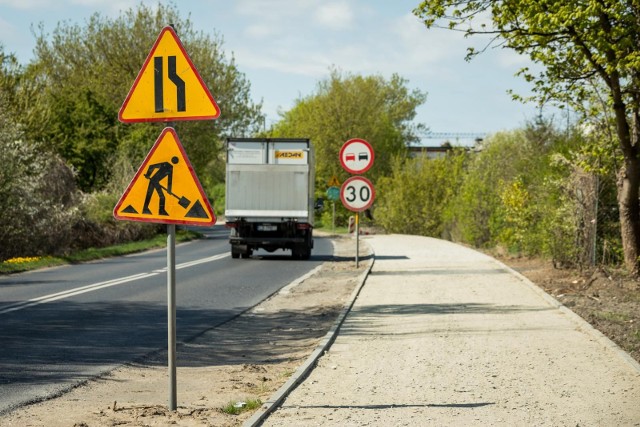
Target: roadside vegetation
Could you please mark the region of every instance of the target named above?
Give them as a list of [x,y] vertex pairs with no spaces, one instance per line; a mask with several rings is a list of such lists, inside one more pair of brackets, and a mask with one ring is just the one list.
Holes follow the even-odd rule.
[[[163,4],[151,7],[141,5],[123,12],[118,17],[109,18],[96,14],[82,25],[62,22],[54,29],[35,28],[36,45],[33,61],[21,65],[5,46],[0,45],[0,135],[0,241],[0,261],[18,257],[52,257],[65,258],[84,249],[105,247],[150,238],[164,231],[163,226],[114,220],[112,210],[161,131],[162,124],[144,123],[133,126],[120,123],[117,118],[118,111],[160,30],[169,22],[174,25],[205,83],[226,108],[220,120],[204,122],[182,122],[175,125],[191,162],[209,198],[221,197],[221,184],[224,180],[224,162],[221,153],[223,135],[250,136],[263,121],[260,106],[250,100],[250,84],[223,49],[221,38],[194,31],[190,20],[182,18],[176,6]],[[211,203],[219,215],[224,202],[212,198]]]
[[[89,248],[73,252],[66,256],[48,256],[18,257],[10,258],[0,262],[0,274],[9,274],[33,270],[46,267],[51,267],[90,261],[109,257],[126,255],[157,248],[162,248],[166,247],[166,235],[158,234],[148,239],[124,243],[106,247],[93,248]],[[176,230],[176,242],[186,242],[200,237],[200,234],[189,230]]]
[[390,232],[415,233],[452,240],[481,248],[501,247],[509,253],[550,258],[558,266],[580,267],[600,263],[619,265],[623,260],[619,235],[614,171],[606,167],[604,155],[594,159],[584,155],[582,148],[590,142],[578,129],[557,129],[551,123],[540,121],[517,130],[494,134],[471,149],[453,148],[446,157],[431,160],[421,156],[396,159],[397,165],[391,175],[381,179],[379,183],[380,196],[375,210],[376,222]]
[[262,401],[259,399],[246,399],[246,401],[233,401],[222,407],[220,411],[226,414],[233,415],[238,415],[244,412],[253,411],[257,409],[262,405]]

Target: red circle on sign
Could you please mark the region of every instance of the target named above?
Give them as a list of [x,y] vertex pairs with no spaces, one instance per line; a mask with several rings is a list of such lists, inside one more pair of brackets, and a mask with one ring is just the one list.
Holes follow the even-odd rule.
[[340,197],[343,204],[349,210],[356,212],[361,212],[371,207],[375,198],[375,190],[372,183],[367,178],[360,176],[355,176],[346,180],[343,184],[340,191]]
[[362,174],[372,167],[374,159],[374,152],[372,147],[366,140],[355,138],[349,140],[342,145],[339,156],[342,167],[348,172],[352,174]]

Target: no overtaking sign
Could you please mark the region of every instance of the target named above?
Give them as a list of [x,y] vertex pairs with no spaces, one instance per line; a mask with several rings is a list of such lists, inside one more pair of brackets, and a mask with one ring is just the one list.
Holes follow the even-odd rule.
[[372,147],[366,140],[354,138],[347,141],[342,147],[339,155],[341,164],[346,171],[352,174],[362,174],[372,167],[374,159],[374,152]]

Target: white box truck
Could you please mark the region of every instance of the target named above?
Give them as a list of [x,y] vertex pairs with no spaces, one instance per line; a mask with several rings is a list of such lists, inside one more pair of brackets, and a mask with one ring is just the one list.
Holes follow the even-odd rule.
[[314,155],[309,139],[273,138],[227,138],[226,143],[226,202],[225,209],[226,225],[230,230],[231,254],[233,258],[249,258],[253,251],[260,248],[270,252],[280,249],[291,250],[293,259],[309,259],[313,245],[314,195],[315,175]]

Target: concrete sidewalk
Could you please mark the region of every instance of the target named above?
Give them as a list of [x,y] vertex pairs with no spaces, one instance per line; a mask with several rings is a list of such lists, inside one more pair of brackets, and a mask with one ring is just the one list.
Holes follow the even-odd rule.
[[455,244],[425,237],[383,235],[364,238],[375,252],[375,263],[357,300],[344,322],[334,343],[310,374],[264,422],[265,426],[447,426],[451,425],[558,426],[640,426],[640,365],[574,314],[559,304],[526,279],[492,258]]

